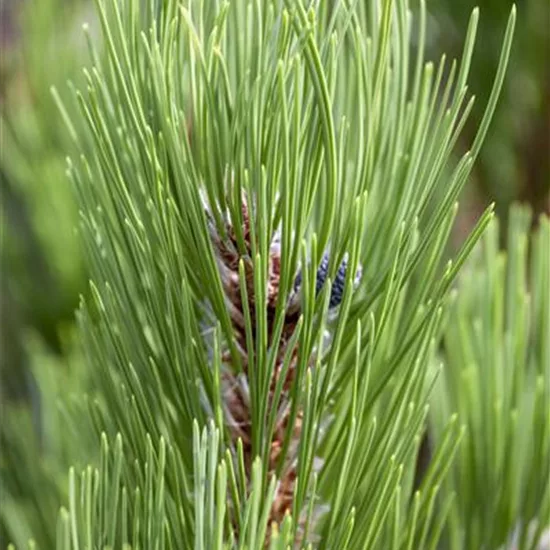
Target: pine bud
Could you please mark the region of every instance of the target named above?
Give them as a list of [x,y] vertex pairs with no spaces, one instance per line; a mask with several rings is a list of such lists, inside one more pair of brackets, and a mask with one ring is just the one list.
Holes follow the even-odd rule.
[[[329,310],[337,307],[342,301],[344,292],[348,261],[348,254],[346,253],[337,271],[332,285],[329,303]],[[330,256],[325,252],[316,273],[316,284],[315,286],[316,296],[320,293],[328,276],[328,272]],[[302,279],[302,274],[300,270],[296,277],[294,285],[294,289],[297,293],[301,287]],[[358,284],[362,275],[362,270],[358,267],[354,281],[354,287]]]

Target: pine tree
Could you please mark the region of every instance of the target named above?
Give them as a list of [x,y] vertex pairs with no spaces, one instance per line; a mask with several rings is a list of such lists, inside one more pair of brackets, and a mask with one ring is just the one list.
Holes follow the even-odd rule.
[[[473,12],[460,62],[424,60],[426,12],[422,2],[414,26],[406,2],[320,2],[307,7],[299,0],[243,2],[97,1],[103,39],[89,42],[91,64],[85,71],[86,84],[74,93],[81,117],[77,125],[63,103],[58,104],[80,152],[69,160],[69,174],[77,190],[83,240],[92,282],[77,314],[85,366],[87,398],[79,400],[69,414],[75,452],[98,446],[88,468],[69,470],[68,500],[56,526],[57,548],[197,548],[381,548],[497,547],[513,539],[526,549],[542,538],[549,496],[544,467],[549,448],[547,346],[543,343],[550,303],[544,284],[550,269],[544,253],[550,231],[546,220],[541,226],[533,275],[541,305],[534,308],[532,337],[539,347],[526,360],[527,332],[519,337],[512,378],[533,377],[532,385],[493,387],[494,424],[503,429],[507,421],[498,396],[513,403],[534,391],[536,407],[517,414],[533,426],[536,442],[522,459],[525,475],[509,463],[511,485],[486,501],[499,517],[471,504],[483,496],[471,482],[491,468],[490,455],[471,453],[484,436],[470,427],[480,404],[476,389],[452,384],[472,358],[456,345],[453,326],[470,323],[468,305],[476,284],[460,281],[453,299],[456,277],[493,217],[490,207],[451,260],[447,245],[461,192],[484,139],[500,91],[511,46],[516,11],[512,9],[491,96],[471,149],[455,164],[450,155],[473,105],[466,83],[474,47],[478,12]],[[484,273],[495,294],[485,294],[484,312],[509,299],[506,330],[514,331],[518,291],[529,291],[519,280],[507,286],[490,267]],[[498,344],[510,337],[491,317],[480,333]],[[432,449],[428,463],[419,469],[419,449],[427,433]],[[493,225],[483,245],[493,247],[487,265],[498,266]],[[504,459],[501,430],[489,450]],[[515,258],[510,277],[523,274],[523,258]],[[525,491],[524,501],[505,498],[514,491]],[[479,336],[474,326],[463,338],[472,343]],[[486,352],[474,366],[481,375]],[[497,354],[490,374],[500,373]],[[493,490],[499,476],[486,478]],[[442,376],[433,367],[443,360]]]

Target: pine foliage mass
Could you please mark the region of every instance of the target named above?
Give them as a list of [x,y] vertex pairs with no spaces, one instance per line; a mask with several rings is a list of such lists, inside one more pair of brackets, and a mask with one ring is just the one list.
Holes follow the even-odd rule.
[[[451,154],[474,103],[467,86],[479,12],[473,11],[460,60],[425,60],[426,8],[422,1],[413,18],[405,0],[372,2],[232,1],[96,1],[102,40],[89,40],[91,64],[84,71],[86,84],[74,93],[80,119],[76,124],[66,104],[58,104],[81,155],[72,155],[68,171],[78,193],[81,232],[92,283],[77,315],[88,377],[87,394],[69,420],[84,427],[73,443],[89,449],[92,438],[99,450],[88,468],[70,470],[67,502],[55,527],[58,550],[188,548],[199,550],[234,548],[405,549],[531,547],[542,538],[549,497],[545,465],[550,457],[548,426],[548,347],[543,336],[548,329],[548,221],[542,221],[531,271],[533,287],[525,282],[526,221],[507,264],[499,254],[490,207],[452,258],[447,247],[460,195],[485,137],[501,89],[512,42],[515,8],[503,33],[502,52],[484,116],[468,152],[458,160]],[[489,224],[481,250],[487,250],[481,277],[454,281]],[[432,451],[426,466],[419,468],[418,453],[427,436]],[[516,445],[518,464],[508,454],[508,444]]]

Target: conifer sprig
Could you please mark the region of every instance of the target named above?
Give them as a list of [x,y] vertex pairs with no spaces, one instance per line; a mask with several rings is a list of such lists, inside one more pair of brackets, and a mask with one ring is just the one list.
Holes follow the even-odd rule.
[[70,478],[69,508],[60,514],[58,544],[64,550],[96,546],[231,548],[436,548],[453,496],[438,496],[463,431],[455,415],[443,416],[440,442],[424,478],[414,481],[417,452],[424,432],[443,310],[456,275],[493,215],[489,208],[455,258],[440,269],[459,196],[481,145],[499,93],[511,46],[515,9],[511,12],[493,92],[472,149],[454,166],[449,157],[472,106],[466,84],[474,46],[478,13],[473,13],[460,62],[432,64],[424,59],[425,5],[420,3],[417,57],[412,61],[410,13],[406,1],[305,5],[299,0],[259,2],[149,1],[145,10],[139,0],[97,2],[103,41],[89,41],[92,64],[76,97],[87,130],[76,142],[93,144],[70,161],[69,172],[78,189],[82,233],[91,274],[91,289],[79,312],[80,332],[93,382],[88,408],[102,445],[100,464]]
[[[453,62],[444,87],[445,59],[435,71],[419,48],[414,77],[409,81],[409,15],[405,2],[310,8],[297,1],[242,4],[238,2],[151,2],[149,10],[139,10],[137,1],[98,3],[105,52],[91,51],[94,66],[86,72],[87,90],[76,94],[95,150],[73,161],[69,169],[79,191],[83,232],[92,275],[92,298],[80,313],[82,335],[98,393],[90,408],[99,432],[123,435],[127,463],[140,465],[134,470],[120,466],[121,484],[138,488],[162,437],[170,446],[178,474],[162,474],[170,529],[219,534],[221,526],[206,522],[200,492],[206,471],[192,426],[214,418],[220,443],[209,450],[208,484],[216,483],[218,457],[225,456],[232,496],[225,510],[223,536],[258,547],[271,540],[271,520],[283,528],[285,514],[291,514],[290,540],[299,545],[315,540],[319,548],[406,547],[428,538],[439,480],[455,450],[460,427],[450,418],[448,440],[411,507],[409,503],[416,451],[426,420],[428,374],[446,295],[460,265],[491,217],[488,211],[454,263],[441,273],[439,266],[455,212],[454,204],[465,182],[491,116],[509,54],[515,11],[510,17],[494,91],[474,147],[448,176],[449,155],[472,105],[466,98],[466,82],[475,36],[477,12],[472,17],[460,66]],[[276,475],[272,504],[259,502]],[[330,307],[335,288],[343,289],[336,309]],[[421,3],[420,44],[424,33],[425,9]],[[181,484],[193,485],[194,493],[181,490]],[[362,279],[353,285],[361,265]],[[345,275],[338,271],[345,257]]]

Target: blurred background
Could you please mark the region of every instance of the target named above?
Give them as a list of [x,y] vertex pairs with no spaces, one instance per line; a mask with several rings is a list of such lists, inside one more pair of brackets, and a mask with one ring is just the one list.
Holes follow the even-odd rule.
[[[56,495],[63,497],[67,466],[63,438],[70,436],[53,429],[61,414],[54,400],[38,394],[38,385],[66,392],[83,382],[78,348],[74,338],[74,312],[87,281],[77,234],[78,214],[65,170],[73,142],[49,88],[55,86],[72,122],[76,121],[70,83],[80,80],[88,55],[82,22],[90,23],[89,32],[94,33],[93,5],[87,0],[2,0],[0,11],[0,115],[1,119],[0,164],[0,401],[2,409],[0,463],[2,486],[0,509],[0,546],[5,547],[6,540],[25,540],[32,531],[46,548],[54,547],[48,522],[57,516]],[[453,241],[459,244],[487,205],[495,201],[504,237],[509,204],[516,200],[530,205],[536,215],[550,210],[550,4],[547,0],[519,0],[516,33],[505,87],[472,179],[463,196]],[[477,100],[457,152],[462,153],[471,143],[491,88],[511,2],[507,0],[484,0],[474,1],[434,0],[428,2],[427,58],[438,59],[443,51],[451,58],[461,56],[464,34],[472,8],[479,4],[481,15],[477,42],[469,82]],[[53,498],[33,500],[29,486],[47,487]],[[25,464],[29,456],[36,456],[36,462]],[[5,473],[19,471],[20,477]]]

